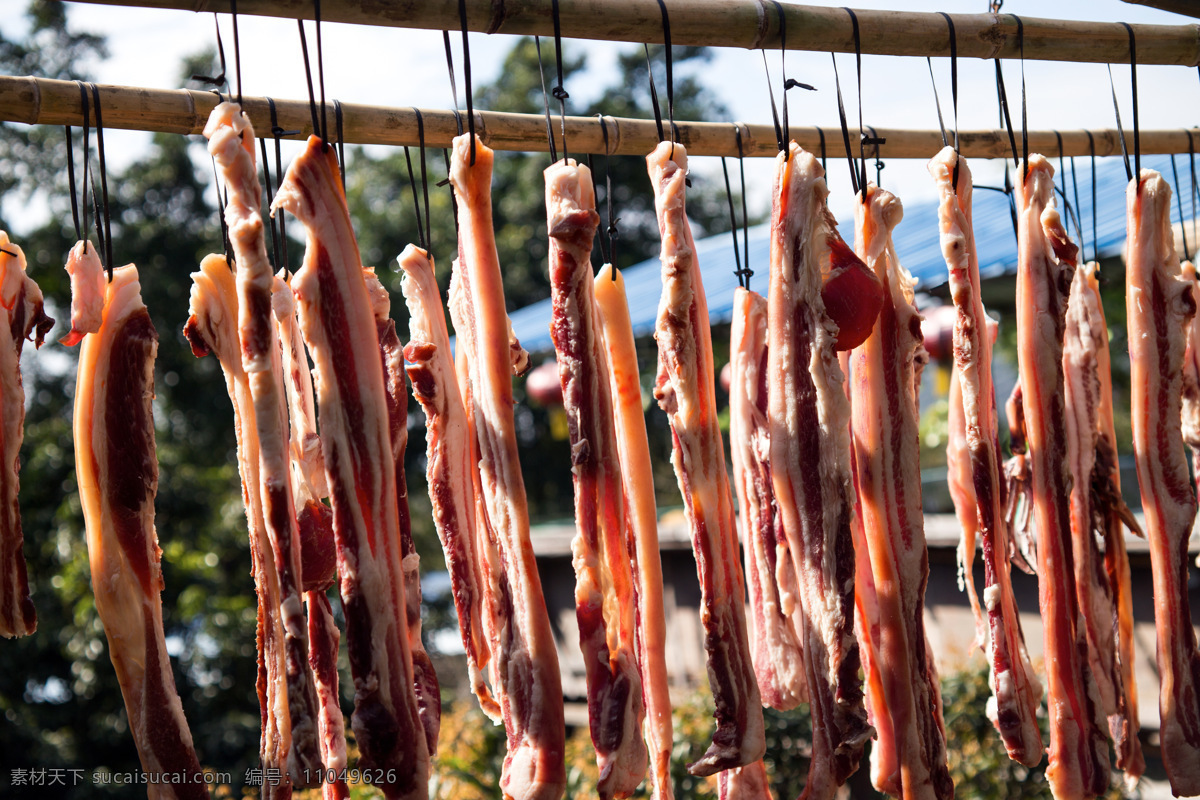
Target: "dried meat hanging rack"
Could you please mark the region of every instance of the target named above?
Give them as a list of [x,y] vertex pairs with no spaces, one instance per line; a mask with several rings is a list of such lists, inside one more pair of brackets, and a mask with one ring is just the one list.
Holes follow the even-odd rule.
[[[786,49],[853,53],[852,22],[844,9],[772,3],[761,0],[688,0],[671,6],[671,34],[674,44],[779,49],[782,30],[788,30]],[[200,133],[217,98],[205,92],[101,86],[107,127],[188,134]],[[1026,18],[1021,20],[1024,59],[1123,64],[1129,63],[1129,29],[1122,24]],[[558,0],[562,37],[657,44],[664,39],[658,0]],[[948,57],[951,48],[945,16],[936,12],[856,11],[863,54]],[[63,125],[83,123],[75,84],[39,78],[0,76],[0,121]],[[325,21],[436,30],[457,30],[461,24],[456,3],[439,2],[382,4],[371,0],[323,0],[322,17]],[[652,120],[608,118],[609,147],[596,118],[565,117],[565,130],[574,151],[643,156],[658,143],[657,130]],[[477,32],[554,36],[551,2],[499,3],[492,0],[464,0],[466,29]],[[1015,58],[1023,54],[1017,40],[1018,21],[1011,14],[948,14],[957,33],[957,55],[964,58]],[[344,104],[345,142],[361,144],[418,145],[417,113],[414,109]],[[1142,25],[1135,25],[1138,63],[1200,67],[1200,25]],[[476,130],[485,144],[499,150],[548,151],[543,116],[476,110]],[[1062,147],[1054,131],[1029,131],[1029,150],[1074,155],[1116,155],[1122,151],[1116,130],[1061,131]],[[678,122],[679,140],[693,155],[738,156],[737,142],[728,123]],[[887,140],[877,151],[882,158],[929,158],[941,148],[941,132],[875,128],[872,135]],[[999,130],[960,131],[960,152],[969,157],[1002,158],[1009,154],[1005,133]],[[1200,131],[1141,131],[1141,152],[1169,154],[1193,151]],[[311,19],[311,3],[270,0],[236,0],[239,14]],[[229,13],[231,0],[83,0],[101,4]],[[422,109],[426,146],[447,147],[459,130],[454,112]],[[779,151],[770,125],[745,125],[741,131],[744,156],[772,157]],[[276,101],[278,124],[306,135],[313,129],[307,101]],[[267,129],[271,115],[266,98],[245,97],[245,107],[256,127]],[[791,135],[803,147],[816,152],[823,138],[818,128],[792,126]]]

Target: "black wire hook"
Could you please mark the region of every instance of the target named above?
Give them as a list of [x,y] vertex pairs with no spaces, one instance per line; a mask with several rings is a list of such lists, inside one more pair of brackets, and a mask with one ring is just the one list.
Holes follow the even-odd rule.
[[476,162],[476,140],[475,121],[473,107],[471,63],[468,36],[468,26],[466,6],[466,0],[458,0],[458,9],[462,34],[463,66],[466,104],[467,108],[469,141],[469,165],[473,167]]
[[1197,180],[1197,175],[1195,165],[1195,151],[1192,129],[1183,129],[1188,137],[1188,146],[1189,164],[1191,176],[1191,207],[1193,223],[1193,239],[1200,247],[1200,236],[1197,235],[1197,222],[1196,217],[1197,199],[1200,198],[1200,184]]
[[346,185],[345,170],[344,145],[343,114],[342,106],[339,100],[334,99],[333,102],[335,117],[335,129],[337,141],[337,147],[339,171],[343,190],[343,194],[345,194]]
[[874,166],[876,170],[876,185],[881,188],[881,172],[886,166],[880,156],[880,145],[887,143],[885,138],[879,138],[873,126],[866,126],[871,132],[871,136],[863,139],[864,144],[874,145]]
[[848,7],[842,7],[848,14],[852,24],[852,35],[855,49],[860,141],[860,154],[859,158],[861,170],[861,176],[858,183],[862,194],[862,202],[867,203],[866,190],[867,179],[866,174],[865,147],[867,143],[863,125],[862,102],[861,43],[861,36],[859,24],[856,13]]
[[[227,68],[226,61],[219,24],[219,16],[214,11],[214,25],[221,71],[216,77],[212,77],[198,74],[191,74],[190,79],[213,87],[217,89],[228,81],[226,76]],[[218,98],[220,94],[218,90]]]
[[831,58],[835,75],[835,87],[838,104],[838,109],[842,135],[848,163],[853,192],[857,196],[860,190],[858,170],[852,153],[847,119],[845,111],[836,59],[836,54],[831,52]]
[[1175,194],[1180,221],[1180,226],[1184,255],[1184,260],[1188,260],[1190,252],[1186,232],[1185,218],[1183,210],[1181,186],[1178,175],[1176,163],[1176,154],[1171,153],[1171,166],[1175,187]]
[[[678,140],[678,133],[674,120],[673,105],[674,93],[672,41],[669,14],[664,0],[658,0],[661,16],[664,41],[664,49],[666,73],[666,87],[668,111],[668,117],[671,134],[671,141],[673,145]],[[674,149],[672,146],[671,156],[673,160]]]
[[827,172],[826,155],[826,141],[823,129],[819,126],[815,126],[819,137],[820,156],[823,172]]
[[[265,137],[259,136],[258,141],[260,148],[264,178],[267,193],[266,206],[268,213],[273,203],[273,190]],[[274,258],[274,265],[278,268],[281,262],[281,254],[275,222],[271,218],[269,225],[272,247],[272,254]],[[267,97],[269,103],[273,108],[273,100]]]
[[559,0],[552,0],[552,13],[554,33],[556,66],[558,83],[552,90],[553,97],[559,100],[563,157],[565,163],[569,157],[567,148],[566,127],[566,100],[570,97],[564,86],[564,76],[559,7]]
[[540,37],[535,35],[534,39],[537,56],[539,73],[543,98],[549,150],[552,164],[557,163],[558,159],[549,101],[549,94],[547,89],[540,45]]
[[653,74],[652,63],[648,44],[644,44],[646,58],[651,104],[653,108],[658,137],[660,143],[666,141],[660,105]]
[[601,127],[605,153],[605,180],[606,190],[605,194],[608,223],[606,230],[608,238],[608,262],[613,265],[612,280],[616,281],[616,258],[615,243],[619,236],[618,226],[619,218],[614,217],[614,203],[612,189],[610,144],[607,129],[607,124],[603,114],[597,114]]
[[240,51],[238,24],[237,0],[230,0],[230,9],[234,41],[234,49],[235,71],[237,83],[237,102],[240,108],[243,102]]
[[426,149],[423,116],[419,109],[412,106],[417,122],[421,181],[424,198],[425,219],[423,224],[421,213],[421,204],[418,198],[417,189],[412,164],[408,145],[404,147],[405,155],[413,199],[420,247],[428,253],[430,248],[431,231],[429,225],[428,181],[426,167]]
[[83,206],[82,222],[80,217],[75,178],[72,133],[71,126],[65,126],[67,154],[68,175],[72,216],[77,239],[83,241],[88,225],[87,213],[88,209],[88,183],[90,172],[90,147],[89,143],[90,121],[90,107],[87,89],[84,82],[76,80],[80,90],[83,122],[83,151],[84,163],[82,208]]
[[1133,117],[1135,171],[1140,180],[1140,134],[1137,77],[1136,40],[1133,28],[1127,23],[1121,22],[1128,32],[1130,57]]
[[98,156],[103,204],[104,229],[102,234],[100,227],[100,215],[98,211],[96,222],[98,240],[105,257],[104,263],[107,268],[109,283],[113,279],[113,256],[111,232],[111,216],[107,180],[105,149],[103,135],[102,108],[99,90],[95,83],[89,83],[96,115],[96,131]]
[[1094,138],[1090,130],[1085,130],[1089,141],[1090,164],[1091,168],[1091,196],[1092,218],[1093,250],[1093,260],[1099,263],[1098,248],[1097,223],[1098,216],[1097,205],[1096,155]]
[[1130,162],[1124,131],[1121,121],[1118,101],[1110,65],[1106,65],[1108,70],[1112,95],[1114,110],[1121,148],[1128,180],[1134,180],[1134,172]]
[[[318,114],[312,71],[303,19],[297,20],[308,91],[311,120],[313,135],[321,138],[324,144],[321,127],[324,114]],[[324,107],[322,103],[322,112]]]
[[[278,124],[277,109],[273,98],[267,97],[270,115],[271,131],[275,145],[275,152],[277,189],[281,184],[283,177],[281,150],[281,137],[298,135],[301,131],[286,131]],[[282,267],[286,269],[289,265],[285,219],[287,215],[282,213],[272,215],[277,221],[279,228],[280,256],[279,257]]]

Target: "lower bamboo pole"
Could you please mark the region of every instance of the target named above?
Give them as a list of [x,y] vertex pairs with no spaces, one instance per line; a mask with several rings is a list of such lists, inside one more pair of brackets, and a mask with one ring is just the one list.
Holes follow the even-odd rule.
[[[107,128],[200,135],[217,98],[212,92],[188,90],[162,90],[104,85],[99,86],[104,122]],[[80,126],[83,122],[79,88],[75,82],[29,77],[0,76],[0,121],[35,124]],[[345,143],[414,146],[418,145],[416,109],[347,104],[342,104]],[[476,110],[476,130],[485,144],[497,150],[548,152],[544,116]],[[738,156],[734,122],[677,122],[678,139],[691,155]],[[871,134],[887,140],[877,151],[881,158],[930,158],[943,146],[940,132],[867,127]],[[653,120],[605,117],[610,154],[644,156],[658,143],[657,127]],[[1191,144],[1200,150],[1200,130],[1183,129],[1140,132],[1142,154],[1187,153]],[[605,146],[600,120],[594,117],[566,117],[567,152],[604,154]],[[1003,158],[1011,155],[1007,134],[998,130],[960,132],[960,153],[971,158]],[[840,127],[792,126],[790,136],[809,152],[820,153],[822,132],[828,158],[844,156]],[[421,109],[427,147],[448,147],[459,129],[452,111]],[[304,138],[313,131],[308,101],[276,100],[278,123],[283,130],[300,132],[290,138]],[[779,151],[773,126],[740,124],[744,154],[749,157],[772,157]],[[270,114],[266,97],[245,97],[244,105],[259,136],[270,136]],[[1063,156],[1087,155],[1091,152],[1087,131],[1061,131]],[[1059,142],[1053,131],[1029,131],[1029,150],[1049,156],[1059,156]],[[1092,130],[1096,156],[1118,155],[1122,151],[1116,130]],[[328,131],[335,130],[332,101],[327,108]],[[558,117],[554,119],[556,142],[562,151]],[[856,156],[858,137],[856,129],[850,130]],[[875,146],[866,147],[868,157],[876,154]]]

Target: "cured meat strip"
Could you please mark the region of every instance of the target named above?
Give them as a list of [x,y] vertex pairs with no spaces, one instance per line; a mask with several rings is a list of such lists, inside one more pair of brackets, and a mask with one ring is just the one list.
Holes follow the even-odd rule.
[[401,561],[394,463],[377,330],[333,149],[314,136],[291,164],[272,206],[292,212],[307,228],[307,244],[304,263],[291,282],[298,301],[302,330],[315,364],[320,435],[331,499],[350,666],[355,686],[355,711],[351,721],[364,768],[384,770],[383,792],[389,797],[426,797],[430,758],[415,695],[413,665],[405,623],[405,593]]
[[[272,304],[281,345],[282,363],[288,406],[293,490],[301,539],[301,555],[309,638],[309,665],[317,694],[321,760],[327,775],[340,775],[347,765],[345,725],[340,706],[337,664],[340,636],[326,592],[336,578],[336,555],[331,510],[319,499],[327,494],[323,459],[316,427],[315,406],[310,369],[300,330],[294,295],[280,271],[274,282]],[[322,781],[323,798],[337,800],[349,797],[349,789],[344,780]]]
[[769,781],[764,763],[761,759],[746,766],[723,771],[717,774],[719,800],[772,800],[769,788]]
[[645,732],[649,748],[655,800],[670,800],[673,796],[669,762],[673,746],[673,724],[665,658],[665,624],[661,559],[658,537],[653,473],[651,468],[636,350],[622,276],[610,264],[603,266],[593,283],[601,336],[607,357],[614,415],[616,440],[634,564],[638,658],[646,716]]
[[828,192],[818,160],[794,143],[778,156],[772,208],[768,362],[770,455],[775,495],[794,564],[800,592],[800,643],[803,654],[814,729],[810,769],[803,797],[812,800],[828,800],[857,768],[866,742],[873,734],[863,703],[859,648],[853,630],[855,566],[850,485],[849,409],[835,347],[837,328],[827,317],[821,291],[824,274],[836,260],[856,259],[839,237],[825,202]]
[[576,526],[572,549],[576,580],[576,613],[588,687],[589,725],[599,769],[598,793],[601,798],[629,797],[646,775],[647,752],[641,733],[644,711],[635,640],[636,590],[626,535],[626,522],[606,355],[598,332],[590,256],[598,219],[590,170],[566,159],[545,169],[550,284],[552,301],[551,332],[555,347],[571,446]]
[[288,762],[293,783],[298,786],[310,785],[321,768],[318,699],[307,662],[309,649],[307,620],[301,598],[302,585],[300,535],[291,483],[286,395],[283,383],[279,342],[272,310],[273,272],[266,253],[263,221],[260,213],[262,192],[255,164],[255,133],[239,105],[227,102],[215,106],[204,129],[210,154],[220,167],[226,186],[227,200],[224,213],[229,240],[235,257],[238,300],[238,333],[242,363],[250,388],[259,458],[258,483],[248,490],[259,492],[262,512],[279,584],[279,605],[268,612],[278,616],[283,627],[287,700],[292,742]]
[[715,403],[715,381],[708,310],[684,202],[688,154],[681,144],[661,142],[647,158],[662,243],[661,252],[663,286],[655,332],[659,355],[655,397],[670,422],[673,439],[673,462],[691,532],[701,588],[701,621],[704,628],[708,675],[715,705],[716,728],[712,743],[704,755],[687,768],[692,774],[702,776],[752,763],[763,756],[765,743],[760,696],[751,658],[745,614],[745,591],[739,556],[733,509]]
[[855,483],[874,594],[873,628],[877,628],[878,681],[868,678],[868,703],[878,739],[872,751],[874,781],[877,789],[902,798],[952,798],[955,790],[949,773],[939,687],[924,628],[924,597],[929,573],[920,484],[917,377],[923,345],[919,315],[913,303],[914,280],[898,261],[891,234],[902,218],[903,208],[895,195],[868,184],[865,200],[856,203],[856,252],[885,288],[881,312],[869,337],[851,353],[851,427]]
[[[260,756],[263,768],[276,770],[288,776],[287,760],[291,747],[291,728],[286,690],[286,660],[283,628],[277,610],[281,604],[279,582],[264,519],[260,492],[255,491],[260,474],[259,443],[248,376],[243,367],[237,328],[238,298],[234,277],[224,256],[208,255],[192,277],[189,317],[183,331],[195,356],[215,355],[221,367],[233,408],[238,461],[257,601],[258,695],[261,715]],[[290,788],[290,777],[279,788],[264,783],[264,789],[286,795]]]
[[42,293],[36,283],[26,275],[26,260],[22,249],[10,242],[6,233],[0,230],[0,376],[0,405],[4,409],[0,427],[0,635],[8,638],[28,635],[36,630],[37,616],[30,592],[23,549],[23,534],[19,503],[19,456],[24,434],[25,397],[19,362],[25,341],[32,336],[36,347],[40,347],[54,321],[44,314]]
[[441,540],[472,686],[485,712],[498,723],[502,718],[500,707],[490,693],[482,672],[491,657],[484,619],[484,589],[476,540],[475,500],[473,496],[470,433],[453,364],[443,305],[429,253],[409,244],[397,259],[403,274],[402,288],[409,311],[410,341],[404,348],[405,369],[413,386],[413,394],[424,409],[427,450],[427,480],[435,525]]
[[450,297],[450,309],[461,357],[460,387],[474,432],[478,471],[476,481],[478,524],[497,548],[499,582],[486,584],[500,622],[493,648],[493,686],[499,695],[508,743],[501,782],[503,794],[517,800],[554,800],[563,794],[565,783],[563,704],[558,659],[530,540],[526,497],[517,454],[511,377],[520,347],[511,337],[493,231],[491,205],[493,151],[468,135],[454,138],[450,174],[459,209],[459,257],[454,266]]
[[[154,502],[158,481],[153,414],[153,370],[158,338],[140,294],[137,269],[131,265],[116,269],[107,287],[101,328],[85,338],[80,354],[74,409],[74,436],[77,476],[85,523],[96,608],[105,630],[110,655],[119,681],[143,771],[159,778],[147,788],[150,798],[209,798],[174,681],[163,630],[161,554],[154,525]],[[178,776],[168,782],[164,772]]]
[[1098,705],[1096,683],[1088,663],[1088,639],[1076,587],[1071,531],[1070,498],[1071,493],[1064,398],[1063,345],[1068,297],[1078,251],[1064,230],[1053,200],[1053,168],[1043,156],[1031,154],[1016,188],[1018,225],[1017,321],[1018,357],[1030,469],[1030,515],[1036,527],[1040,607],[1044,636],[1050,739],[1047,775],[1054,796],[1061,800],[1097,796],[1107,790],[1109,775],[1108,749]]
[[71,289],[71,330],[58,341],[65,346],[73,346],[82,341],[84,335],[99,330],[106,288],[106,278],[103,266],[91,241],[83,240],[76,243],[69,254],[65,268],[70,277]]
[[416,698],[431,757],[436,756],[441,712],[440,690],[435,670],[421,639],[421,597],[419,559],[412,536],[404,468],[404,459],[407,443],[408,401],[403,350],[390,314],[390,296],[371,268],[363,268],[363,274],[372,300],[388,404],[388,414],[396,483],[398,521],[405,593],[405,608],[409,646],[412,654]]
[[[985,587],[984,598],[988,621],[988,654],[993,697],[988,706],[989,715],[1000,734],[1010,758],[1028,766],[1036,765],[1042,758],[1042,743],[1036,717],[1041,688],[1031,669],[1025,647],[1011,584],[1008,535],[1003,512],[995,401],[991,372],[991,343],[979,290],[979,276],[971,216],[972,183],[969,165],[952,148],[946,147],[927,165],[940,193],[939,222],[942,250],[948,266],[951,294],[956,312],[953,336],[955,365],[958,371],[965,424],[966,451],[975,498],[975,510],[982,542]],[[958,183],[952,183],[957,163]]]
[[1063,360],[1068,462],[1071,474],[1071,529],[1076,591],[1086,630],[1088,656],[1117,756],[1117,766],[1125,771],[1127,782],[1135,782],[1145,769],[1138,736],[1136,684],[1133,672],[1133,624],[1129,565],[1124,542],[1124,529],[1139,530],[1121,496],[1114,424],[1108,336],[1097,276],[1097,263],[1080,264],[1073,273],[1066,319]]
[[1127,188],[1127,232],[1126,299],[1129,342],[1133,439],[1139,483],[1152,564],[1160,692],[1159,699],[1161,752],[1173,793],[1178,796],[1200,795],[1200,658],[1188,604],[1187,581],[1187,545],[1197,510],[1197,499],[1190,482],[1181,431],[1182,376],[1188,323],[1197,310],[1193,286],[1181,277],[1169,219],[1171,189],[1157,172],[1145,169]]
[[774,499],[767,414],[768,394],[767,300],[760,295],[740,287],[735,292],[731,334],[730,447],[739,506],[741,535],[750,600],[750,629],[754,669],[764,704],[782,711],[808,700],[801,649],[793,622],[798,598],[794,564]]

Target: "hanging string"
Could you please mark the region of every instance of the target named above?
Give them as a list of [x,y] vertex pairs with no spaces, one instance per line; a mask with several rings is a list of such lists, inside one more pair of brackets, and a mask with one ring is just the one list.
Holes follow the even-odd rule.
[[[959,122],[957,113],[958,99],[957,36],[953,20],[946,12],[940,12],[946,21],[948,29],[950,49],[951,71],[952,106],[954,117],[954,149],[956,156],[952,176],[952,186],[957,192],[961,162],[959,154]],[[939,123],[940,121],[940,107],[939,109]]]
[[1000,121],[1007,131],[1015,169],[1019,160],[1015,136],[1010,112],[1007,99],[1007,94],[1004,82],[1003,73],[1000,58],[995,58],[994,62],[998,100],[1000,108]]
[[611,169],[611,156],[606,122],[602,114],[598,114],[604,143],[605,155],[605,194],[608,224],[606,230],[608,238],[608,252],[607,259],[609,263],[613,265],[613,280],[616,280],[616,241],[619,237],[618,226],[619,218],[614,217],[614,203],[612,190]]
[[819,143],[821,154],[820,156],[822,165],[823,172],[827,171],[826,160],[826,144],[825,135],[821,127],[817,126],[816,129],[819,136]]
[[[266,200],[266,207],[268,214],[273,202],[273,191],[265,136],[257,138],[260,147],[262,166],[267,195]],[[281,265],[280,258],[281,254],[274,220],[272,219],[269,224],[272,248],[273,263],[278,269]]]
[[1195,153],[1191,130],[1185,128],[1185,132],[1188,136],[1188,148],[1189,162],[1191,177],[1191,207],[1193,226],[1193,241],[1200,245],[1200,236],[1197,236],[1197,231],[1196,208],[1197,198],[1200,197],[1200,184],[1197,180],[1197,175],[1195,165]]
[[658,137],[660,143],[666,140],[663,123],[660,105],[654,79],[651,59],[648,44],[644,44],[647,66],[651,103],[653,108]]
[[[608,256],[603,233],[598,227],[594,234],[594,238],[599,246],[601,264],[610,264],[611,262]],[[592,153],[587,153],[587,162],[589,170],[594,178],[596,174],[593,155]],[[596,214],[599,216],[598,209]],[[615,274],[612,279],[615,280]]]
[[737,277],[740,287],[749,290],[748,277],[742,266],[738,237],[738,230],[726,157],[722,156],[721,161],[727,195],[727,200],[730,217],[735,263],[734,275]]
[[313,0],[317,48],[318,79],[320,87],[321,115],[321,139],[323,143],[328,143],[326,103],[326,98],[324,82],[323,63],[322,34],[320,6],[320,0]]
[[666,84],[668,116],[671,133],[671,140],[673,144],[678,138],[678,132],[674,121],[673,104],[674,93],[673,74],[673,64],[672,41],[669,16],[664,0],[658,0],[661,16],[664,41],[664,48],[666,72]]
[[230,0],[230,10],[232,22],[234,45],[235,72],[237,84],[237,102],[240,108],[243,102],[240,51],[238,24],[237,0]]
[[1111,69],[1111,65],[1105,65],[1107,66],[1115,114],[1121,149],[1128,180],[1132,181],[1134,178],[1134,173],[1130,161],[1123,129],[1120,116],[1119,106]]
[[72,214],[77,240],[84,241],[88,223],[87,217],[88,205],[88,183],[90,172],[90,147],[89,143],[90,123],[90,110],[88,94],[85,84],[81,81],[76,81],[80,90],[83,121],[83,149],[84,163],[82,213],[82,222],[80,217],[75,177],[71,126],[65,126],[66,136],[68,173]]
[[[281,137],[298,135],[301,131],[285,131],[278,123],[277,112],[274,99],[267,97],[270,112],[271,130],[275,144],[276,178],[278,182],[277,187],[281,184],[283,177],[281,150]],[[281,213],[272,215],[278,224],[280,248],[279,265],[286,269],[289,265],[285,219],[286,215]]]
[[466,8],[466,0],[458,0],[458,7],[462,36],[463,66],[468,123],[469,143],[469,165],[474,166],[476,162],[476,147],[475,120],[473,110],[472,83],[471,64],[468,37],[468,28]]
[[218,50],[219,61],[221,69],[220,74],[215,77],[211,77],[193,73],[190,77],[192,80],[218,88],[227,82],[226,73],[226,62],[219,24],[219,19],[216,13],[214,13],[214,25]]
[[96,221],[98,241],[102,250],[110,283],[113,276],[113,254],[111,232],[111,216],[108,192],[105,149],[103,135],[102,109],[98,87],[94,83],[90,83],[92,98],[96,116],[96,130],[98,157],[100,169],[100,178],[103,201],[103,233],[101,233],[101,223],[99,210]]
[[1080,222],[1081,207],[1079,197],[1075,156],[1071,156],[1070,161],[1075,213],[1074,220],[1076,227],[1076,233],[1080,243],[1080,252],[1083,253],[1084,240]]
[[859,195],[860,189],[857,166],[855,163],[851,148],[848,126],[840,84],[840,80],[837,68],[836,54],[831,53],[835,77],[835,88],[837,96],[839,117],[844,144],[849,167],[852,188],[855,196]]
[[333,101],[335,116],[335,128],[337,143],[337,147],[339,171],[343,190],[343,194],[345,194],[346,185],[345,170],[344,144],[343,119],[343,112],[341,102],[335,99]]
[[1061,188],[1055,186],[1055,189],[1062,198],[1068,222],[1074,221],[1078,234],[1080,225],[1076,211],[1077,203],[1073,206],[1067,195],[1065,160],[1062,136],[1059,131],[1053,130],[1057,140],[1059,165],[1058,170],[1058,176],[1061,183]]
[[540,37],[535,36],[534,38],[537,55],[539,73],[544,103],[546,128],[551,159],[551,164],[557,163],[558,159],[551,114],[549,103],[549,95],[545,78],[540,43]]
[[1133,113],[1134,148],[1135,164],[1136,173],[1140,176],[1140,132],[1137,78],[1136,41],[1134,30],[1128,23],[1121,22],[1128,32],[1130,57]]
[[861,38],[859,24],[855,12],[848,7],[843,7],[850,17],[852,25],[852,35],[855,49],[859,120],[861,177],[859,181],[859,188],[862,194],[862,202],[866,203],[866,187],[867,183],[865,153],[865,146],[870,143],[863,130],[862,96],[861,49]]
[[885,143],[887,139],[879,138],[873,126],[866,126],[871,132],[871,136],[869,142],[874,145],[874,165],[876,172],[876,186],[881,188],[881,171],[886,167],[880,156],[880,144]]
[[1099,263],[1098,248],[1097,221],[1098,217],[1097,198],[1096,159],[1095,147],[1093,134],[1089,131],[1085,131],[1088,137],[1089,145],[1091,172],[1091,196],[1092,218],[1093,252],[1093,260]]
[[[559,8],[559,0],[552,0],[552,11],[556,57],[556,64],[558,84],[553,88],[552,93],[555,98],[559,100],[560,108],[561,131],[563,155],[564,162],[569,158],[567,149],[566,128],[566,100],[570,97],[564,87],[564,76]],[[541,64],[539,50],[539,69]]]
[[1027,179],[1029,166],[1028,165],[1029,156],[1027,115],[1026,88],[1024,69],[1024,47],[1023,22],[1019,16],[1012,14],[1017,23],[1017,35],[1020,54],[1021,96],[1022,157],[1023,169],[1022,180]]
[[311,121],[313,129],[313,135],[320,136],[321,130],[321,119],[324,115],[318,113],[313,79],[303,19],[297,20],[300,38],[309,98]]
[[[459,232],[459,217],[457,200],[451,184],[450,196],[451,200],[452,212],[455,228],[456,238]],[[450,173],[450,164],[449,151],[443,147],[442,151],[444,162],[448,178],[443,182],[447,185],[450,185],[449,175]]]
[[[452,107],[457,125],[457,134],[462,135],[464,131],[461,115],[458,109],[458,99],[455,76],[450,35],[448,31],[442,31],[450,86],[452,94]],[[538,37],[534,37],[536,42]]]
[[[744,153],[741,126],[735,124],[735,135],[738,151],[743,228],[743,250],[745,254],[745,268],[747,272],[747,288],[749,288],[749,279],[753,274],[750,269],[749,256],[748,233],[747,197],[744,164]],[[822,157],[824,157],[824,147],[822,143]]]
[[950,142],[945,125],[941,108],[936,81],[932,67],[932,61],[931,57],[927,57],[927,65],[931,80],[935,101],[935,105],[943,147],[949,146]]
[[1188,245],[1185,220],[1183,209],[1181,186],[1179,179],[1176,163],[1176,155],[1171,153],[1171,166],[1175,187],[1175,195],[1177,203],[1177,209],[1179,214],[1181,235],[1184,255],[1184,260],[1188,260],[1191,252]]
[[418,198],[417,189],[408,145],[404,147],[405,155],[414,204],[415,213],[418,231],[418,240],[421,248],[428,252],[430,248],[431,231],[429,225],[429,214],[428,181],[426,167],[426,150],[423,117],[419,109],[414,106],[413,110],[416,117],[418,134],[421,183],[424,196],[424,211],[425,217],[423,222],[421,213],[422,205]]
[[[765,50],[761,51],[768,90],[774,127],[778,149],[782,152],[788,150],[788,143],[785,138],[783,127],[780,120],[773,91]],[[786,89],[784,93],[785,102],[786,104]]]

